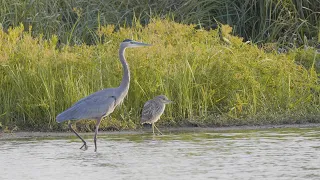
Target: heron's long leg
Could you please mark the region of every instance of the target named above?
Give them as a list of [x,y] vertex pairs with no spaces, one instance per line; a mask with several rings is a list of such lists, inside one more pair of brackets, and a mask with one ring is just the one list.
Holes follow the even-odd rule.
[[97,150],[97,144],[96,143],[98,131],[100,123],[102,119],[102,116],[101,118],[97,120],[95,128],[94,142],[95,146],[95,153]]
[[[79,148],[83,150],[87,150],[88,148],[87,144],[86,146],[86,141],[72,128],[72,124],[70,122],[68,125],[70,130],[75,133],[77,137],[81,139],[84,144]],[[84,149],[83,148],[84,146]]]
[[161,135],[163,135],[160,131],[155,125],[153,122],[153,125]]
[[152,123],[152,127],[153,135],[155,134],[154,131],[154,123]]

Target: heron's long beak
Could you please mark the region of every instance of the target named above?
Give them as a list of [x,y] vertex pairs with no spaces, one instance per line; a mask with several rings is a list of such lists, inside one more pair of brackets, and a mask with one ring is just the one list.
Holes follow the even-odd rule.
[[132,41],[131,44],[133,44],[137,46],[152,46],[152,44],[148,44],[140,42],[134,41]]

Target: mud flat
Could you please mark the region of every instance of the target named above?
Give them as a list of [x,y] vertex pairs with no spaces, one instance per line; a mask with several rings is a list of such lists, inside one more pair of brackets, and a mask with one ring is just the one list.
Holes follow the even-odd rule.
[[[205,131],[209,132],[230,131],[253,130],[275,129],[286,128],[320,128],[320,123],[308,123],[306,124],[294,124],[276,125],[272,125],[250,126],[240,126],[218,127],[188,127],[166,128],[161,128],[161,131],[168,134],[172,133],[187,132],[201,132]],[[38,138],[63,137],[74,136],[73,132],[28,132],[23,131],[19,132],[14,132],[8,133],[0,132],[0,140],[20,139],[27,138]],[[151,132],[151,128],[144,128],[142,129],[133,130],[113,131],[99,131],[99,135],[128,135],[132,134],[134,135],[147,133]],[[88,133],[80,133],[81,135],[86,136],[90,136],[94,135],[93,131]]]

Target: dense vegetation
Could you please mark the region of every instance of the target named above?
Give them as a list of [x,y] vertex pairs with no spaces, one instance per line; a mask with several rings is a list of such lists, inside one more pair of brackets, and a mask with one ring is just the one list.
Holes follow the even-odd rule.
[[96,32],[99,26],[104,26],[110,24],[114,24],[118,29],[119,26],[132,25],[137,21],[144,25],[148,24],[153,17],[171,17],[177,22],[189,24],[197,24],[198,27],[215,28],[218,22],[231,25],[235,34],[257,43],[266,42],[279,42],[282,46],[291,47],[302,45],[315,45],[319,33],[320,19],[320,0],[191,0],[100,0],[34,0],[30,1],[22,0],[2,0],[0,3],[0,22],[4,29],[18,26],[22,22],[27,31],[31,25],[33,34],[42,34],[49,39],[53,35],[57,35],[61,43],[79,44],[84,42],[88,44],[94,44],[98,39]]
[[[128,38],[155,44],[151,47],[127,50],[127,58],[131,68],[132,78],[128,97],[122,106],[116,110],[108,120],[103,121],[100,128],[133,129],[139,127],[140,111],[145,101],[156,95],[165,94],[176,103],[168,106],[159,124],[171,126],[191,125],[198,126],[253,125],[262,124],[319,122],[320,94],[319,80],[320,64],[320,56],[316,46],[320,40],[320,0],[305,1],[301,0],[290,1],[282,0],[258,1],[254,0],[238,1],[201,0],[193,1],[180,0],[152,1],[121,1],[113,0],[107,1],[97,0],[83,1],[79,0],[69,1],[64,0],[30,1],[13,0],[0,2],[0,14],[3,31],[0,32],[0,128],[34,130],[55,130],[66,128],[65,124],[60,125],[55,122],[56,115],[84,96],[103,88],[118,86],[122,76],[122,68],[118,60],[118,48],[121,41]],[[93,122],[88,124],[80,122],[77,129],[88,130],[93,129]],[[284,47],[288,53],[278,54],[278,47]],[[233,27],[222,25],[226,23]]]
[[56,35],[46,41],[40,36],[32,39],[31,32],[23,32],[23,26],[9,30],[8,34],[1,31],[0,38],[1,45],[0,94],[1,107],[0,111],[2,124],[11,125],[26,129],[59,129],[54,117],[79,99],[102,88],[118,86],[122,76],[122,67],[118,61],[117,52],[119,44],[122,40],[128,37],[154,44],[152,47],[127,50],[127,56],[132,72],[132,79],[129,94],[122,107],[112,114],[112,119],[105,121],[102,127],[115,126],[119,128],[135,128],[139,123],[140,112],[144,102],[157,94],[165,94],[177,103],[167,107],[162,124],[173,125],[232,125],[274,123],[313,122],[318,121],[319,111],[320,91],[317,74],[317,65],[319,61],[319,56],[314,49],[298,50],[286,54],[266,53],[255,45],[244,43],[241,38],[228,35],[231,30],[230,26],[222,26],[221,30],[229,42],[227,43],[220,38],[218,30],[195,30],[192,25],[184,25],[165,20],[155,20],[144,27],[136,24],[135,28],[125,28],[113,33],[114,26],[101,27],[98,34],[105,37],[107,42],[93,46],[84,45],[72,46],[65,46],[60,49],[56,49],[57,39]]

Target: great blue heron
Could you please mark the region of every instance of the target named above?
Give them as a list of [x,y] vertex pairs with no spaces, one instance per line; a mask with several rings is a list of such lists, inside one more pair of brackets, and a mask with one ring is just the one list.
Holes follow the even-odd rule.
[[145,103],[142,111],[141,122],[143,124],[145,123],[152,124],[153,135],[154,133],[154,127],[156,128],[158,132],[162,135],[162,134],[158,128],[156,127],[154,123],[158,121],[163,113],[165,109],[165,104],[168,104],[173,102],[164,95],[159,95],[150,100]]
[[[94,140],[95,148],[95,153],[97,150],[97,144],[96,144],[98,129],[101,121],[103,117],[107,116],[114,111],[115,107],[121,103],[127,94],[129,89],[130,79],[130,74],[129,67],[126,61],[124,54],[126,48],[135,47],[150,46],[150,44],[143,43],[134,41],[129,39],[126,39],[120,44],[119,55],[120,60],[123,67],[123,77],[120,86],[116,88],[109,88],[101,90],[90,95],[80,100],[74,104],[68,109],[63,112],[56,117],[56,121],[59,123],[63,122],[67,120],[96,119]],[[85,148],[82,150],[87,150],[87,145],[85,140],[72,128],[71,123],[69,123],[69,129],[73,132],[81,139],[84,144],[79,149]]]

